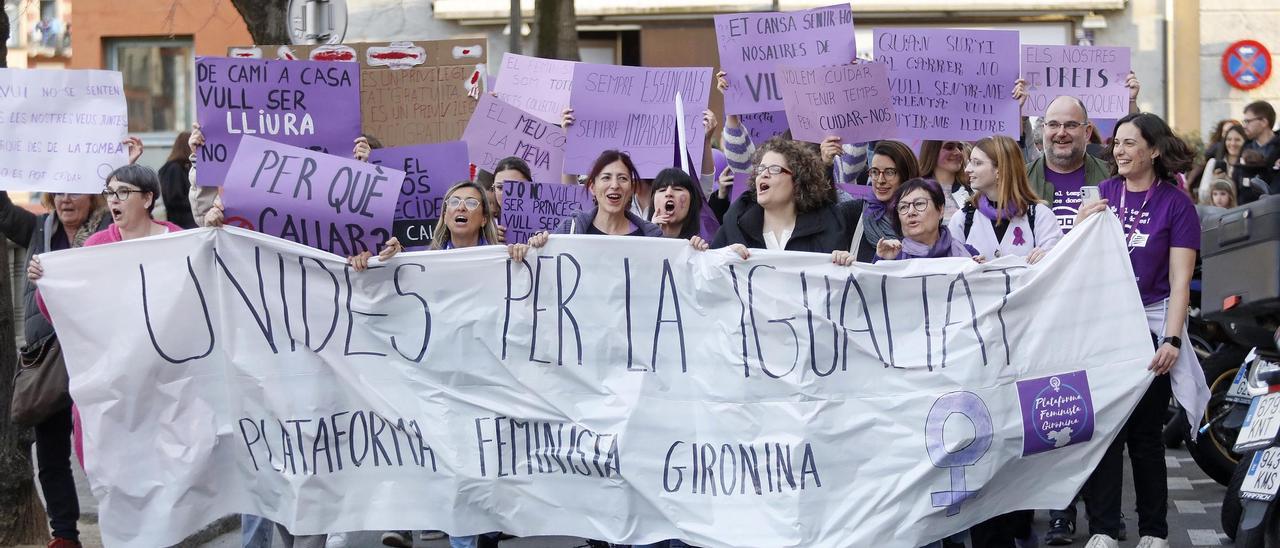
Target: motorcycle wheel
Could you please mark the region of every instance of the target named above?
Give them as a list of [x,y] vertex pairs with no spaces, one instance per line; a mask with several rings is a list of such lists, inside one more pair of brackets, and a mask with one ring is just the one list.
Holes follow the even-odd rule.
[[1223,530],[1229,539],[1235,540],[1243,511],[1242,502],[1239,496],[1239,489],[1247,472],[1248,466],[1243,462],[1236,466],[1227,486],[1227,490],[1224,496],[1220,517]]
[[1228,485],[1241,456],[1231,450],[1240,431],[1222,426],[1222,419],[1236,404],[1225,399],[1236,373],[1249,350],[1235,345],[1225,345],[1201,363],[1211,395],[1210,399],[1200,426],[1209,424],[1209,428],[1194,441],[1188,439],[1187,449],[1199,467],[1210,477],[1224,486]]

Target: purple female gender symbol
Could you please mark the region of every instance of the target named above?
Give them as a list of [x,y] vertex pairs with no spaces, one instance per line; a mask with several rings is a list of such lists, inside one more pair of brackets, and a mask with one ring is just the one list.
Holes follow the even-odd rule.
[[[981,398],[970,392],[951,392],[938,398],[927,416],[925,433],[927,450],[931,460],[936,467],[950,469],[951,490],[930,493],[933,507],[946,507],[948,516],[958,515],[962,502],[978,493],[966,489],[964,467],[971,466],[983,457],[992,444],[993,428],[989,410]],[[946,423],[956,413],[971,422],[975,431],[973,439],[954,452],[947,449],[944,437]]]

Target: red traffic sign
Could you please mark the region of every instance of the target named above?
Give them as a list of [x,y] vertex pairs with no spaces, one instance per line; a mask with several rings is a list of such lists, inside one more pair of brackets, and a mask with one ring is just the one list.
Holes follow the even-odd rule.
[[1259,42],[1252,40],[1241,40],[1230,45],[1223,54],[1222,61],[1222,72],[1225,79],[1231,86],[1243,90],[1250,90],[1262,86],[1268,79],[1272,71],[1272,59],[1269,50]]

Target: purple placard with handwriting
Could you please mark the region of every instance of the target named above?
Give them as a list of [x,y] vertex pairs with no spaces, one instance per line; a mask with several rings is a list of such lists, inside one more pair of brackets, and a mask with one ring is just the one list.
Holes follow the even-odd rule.
[[779,65],[776,72],[793,138],[797,140],[819,143],[829,136],[839,136],[844,143],[861,143],[894,137],[896,130],[895,118],[888,87],[887,66],[882,63],[862,62],[850,65],[815,67],[795,67]]
[[642,178],[652,178],[662,169],[672,166],[675,129],[675,95],[680,92],[683,103],[688,152],[692,158],[702,158],[704,143],[703,111],[707,108],[712,81],[712,68],[652,68],[578,63],[574,69],[571,103],[576,121],[569,127],[564,160],[565,173],[586,174],[602,151],[614,149],[629,153]]
[[355,139],[361,135],[360,82],[360,64],[313,61],[288,61],[214,57],[199,57],[196,62],[196,114],[206,141],[197,153],[198,179],[201,186],[221,186],[227,178],[229,169],[242,136],[252,136],[344,157],[351,157]]
[[747,130],[752,143],[758,146],[774,136],[784,134],[789,128],[785,110],[784,111],[762,112],[739,115],[740,122]]
[[390,229],[404,172],[395,169],[339,157],[250,136],[243,136],[223,186],[223,199],[227,224],[240,226],[344,256],[375,250],[391,236]]
[[1120,119],[1129,113],[1129,90],[1124,84],[1131,67],[1130,48],[1124,47],[1064,46],[1058,45],[1022,45],[1021,76],[1026,82],[1027,99],[1022,112],[1029,117],[1043,115],[1049,103],[1059,96],[1074,96],[1084,103],[1090,118]]
[[565,139],[564,132],[559,126],[548,123],[533,115],[492,96],[484,95],[480,100],[462,136],[467,145],[470,159],[478,168],[493,172],[497,163],[504,158],[513,156],[523,159],[529,166],[534,180],[545,181],[559,181],[561,177]]
[[430,245],[432,230],[443,208],[442,202],[448,189],[459,182],[470,180],[470,167],[467,158],[467,144],[461,140],[441,143],[423,144],[372,150],[370,158],[370,163],[400,170],[404,173],[403,181],[397,187],[399,191],[393,219],[392,232],[406,248]]
[[994,135],[1005,135],[1016,139],[1020,132],[1018,102],[1012,98],[1012,86],[1018,75],[1019,36],[1018,31],[917,28],[876,28],[874,32],[874,59],[889,66],[889,83],[896,115],[899,139],[926,139],[972,141]]
[[538,232],[554,230],[560,222],[579,212],[593,207],[591,195],[585,186],[560,183],[507,181],[503,183],[503,200],[501,217],[502,225],[506,230],[507,244],[526,243],[529,237]]
[[507,52],[503,56],[501,67],[491,89],[505,102],[537,116],[542,120],[556,125],[560,124],[563,111],[569,106],[573,68],[576,62],[525,56]]
[[725,93],[726,113],[731,114],[777,111],[783,108],[782,96],[774,75],[777,64],[804,66],[839,65],[851,62],[856,58],[853,18],[850,5],[846,3],[793,12],[741,13],[714,16],[721,70],[727,73],[729,88]]

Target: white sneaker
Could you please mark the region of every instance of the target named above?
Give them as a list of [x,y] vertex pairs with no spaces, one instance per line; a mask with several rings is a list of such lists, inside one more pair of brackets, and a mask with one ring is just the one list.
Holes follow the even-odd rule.
[[1139,541],[1136,548],[1169,548],[1170,545],[1166,539],[1150,536],[1142,536]]
[[347,548],[348,546],[347,533],[332,533],[327,535],[325,544],[325,548]]
[[1096,534],[1091,537],[1085,547],[1086,548],[1119,548],[1119,543],[1116,539],[1104,534]]

